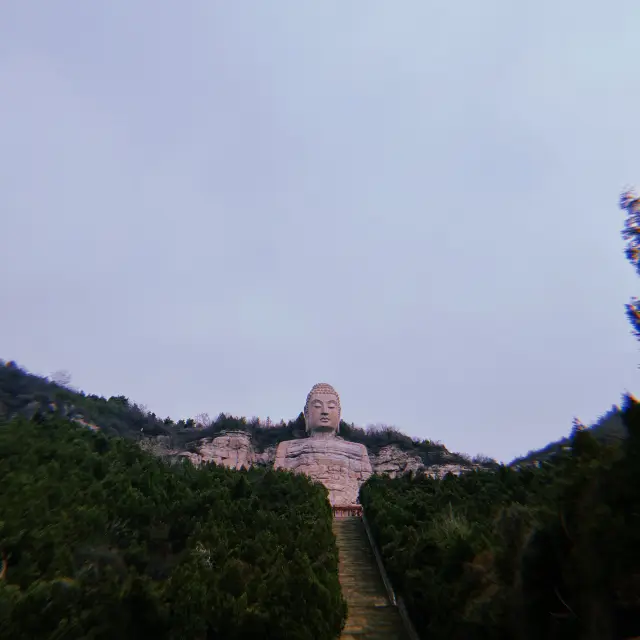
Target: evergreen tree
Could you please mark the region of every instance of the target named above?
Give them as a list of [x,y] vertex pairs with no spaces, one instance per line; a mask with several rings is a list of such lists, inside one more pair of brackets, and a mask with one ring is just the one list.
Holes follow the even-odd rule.
[[[635,269],[637,274],[640,275],[640,199],[633,190],[628,190],[623,192],[620,198],[620,208],[626,211],[627,216],[624,227],[622,231],[622,237],[627,243],[625,250],[625,256]],[[627,316],[632,327],[632,331],[636,338],[640,339],[640,300],[634,296],[626,306]]]
[[210,464],[197,468],[187,462],[169,466],[128,440],[92,432],[74,422],[54,416],[38,414],[37,419],[17,418],[0,426],[0,640],[66,638],[179,640],[187,638],[334,640],[343,626],[346,610],[338,580],[338,557],[326,489],[301,475],[256,468],[239,472]]

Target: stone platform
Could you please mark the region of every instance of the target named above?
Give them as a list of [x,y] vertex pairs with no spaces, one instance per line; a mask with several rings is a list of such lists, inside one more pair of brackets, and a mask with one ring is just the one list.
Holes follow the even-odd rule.
[[363,509],[362,511],[362,506],[358,505],[340,506],[334,505],[332,506],[333,514],[334,518],[357,517],[362,517]]

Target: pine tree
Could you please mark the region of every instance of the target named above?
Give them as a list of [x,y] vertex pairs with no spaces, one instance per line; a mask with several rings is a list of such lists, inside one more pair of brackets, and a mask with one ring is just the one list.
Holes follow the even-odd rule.
[[[622,234],[623,239],[627,242],[625,253],[626,258],[634,267],[640,277],[640,199],[633,190],[627,190],[621,194],[619,207],[627,212],[627,217]],[[634,296],[626,306],[627,316],[631,325],[634,336],[640,340],[640,300]]]

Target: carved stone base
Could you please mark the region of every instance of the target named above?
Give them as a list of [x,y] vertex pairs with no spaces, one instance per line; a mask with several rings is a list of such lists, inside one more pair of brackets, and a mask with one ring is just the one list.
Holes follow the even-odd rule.
[[336,506],[334,505],[332,509],[334,518],[357,517],[362,517],[363,510],[361,505],[344,506]]

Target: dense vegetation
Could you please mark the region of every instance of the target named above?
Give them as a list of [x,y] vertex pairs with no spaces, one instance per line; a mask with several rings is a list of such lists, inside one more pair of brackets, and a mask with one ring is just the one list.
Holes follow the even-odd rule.
[[[619,407],[614,405],[610,410],[603,414],[594,424],[589,427],[591,434],[599,441],[605,444],[614,444],[626,436],[626,428],[622,419]],[[514,459],[510,464],[513,466],[536,465],[542,462],[550,460],[557,454],[570,447],[571,444],[569,436],[549,444],[540,450],[530,451],[524,456]]]
[[[81,419],[98,426],[104,434],[136,439],[161,436],[170,448],[183,449],[203,438],[215,436],[223,431],[240,430],[250,433],[254,445],[259,451],[283,441],[306,436],[302,412],[293,420],[272,425],[222,413],[204,428],[196,428],[197,422],[193,419],[175,421],[168,417],[163,419],[123,396],[101,397],[74,390],[65,385],[57,384],[46,378],[30,374],[14,362],[0,362],[0,418],[20,415],[30,418],[38,413]],[[421,458],[425,464],[444,462],[468,464],[471,460],[460,454],[451,453],[441,444],[435,441],[414,439],[391,427],[363,429],[342,421],[340,427],[340,436],[348,440],[364,444],[373,453],[378,453],[382,447],[392,444]],[[488,459],[481,462],[492,464]]]
[[602,444],[586,429],[575,429],[569,448],[539,467],[516,469],[505,467],[436,480],[423,476],[408,476],[397,479],[374,477],[361,489],[361,501],[395,588],[404,599],[413,622],[422,636],[436,639],[557,640],[610,640],[640,635],[640,406],[631,400],[623,416],[630,435],[618,444]]
[[[256,638],[314,640],[336,638],[346,615],[337,577],[337,552],[331,526],[332,516],[324,488],[311,483],[306,477],[263,469],[238,472],[212,466],[197,468],[188,463],[170,466],[144,452],[133,442],[96,433],[63,418],[36,413],[31,420],[21,416],[0,424],[0,552],[4,560],[4,573],[0,571],[0,638],[4,639],[168,639]],[[4,394],[2,402],[10,408],[15,399]]]

